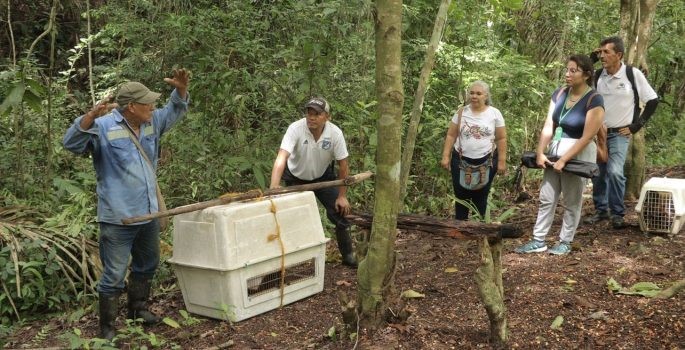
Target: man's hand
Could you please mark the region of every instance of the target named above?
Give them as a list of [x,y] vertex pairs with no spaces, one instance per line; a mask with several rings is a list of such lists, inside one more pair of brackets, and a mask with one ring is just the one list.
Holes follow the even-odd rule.
[[450,170],[450,161],[449,156],[443,156],[440,163],[441,167],[445,169]]
[[536,156],[536,163],[538,167],[545,169],[549,165],[553,165],[553,163],[548,159],[546,155],[542,153],[538,153]]
[[190,75],[189,71],[183,68],[173,70],[173,78],[164,78],[164,81],[175,88],[182,99],[185,99],[189,85]]
[[497,174],[500,175],[505,175],[506,173],[506,163],[504,160],[500,160],[498,161],[497,170]]
[[119,107],[119,105],[113,102],[115,98],[111,95],[109,95],[103,99],[96,104],[88,113],[92,114],[94,117],[94,119],[109,113],[113,109]]
[[566,164],[566,161],[562,159],[560,159],[553,163],[553,168],[557,173],[561,173]]
[[81,128],[85,130],[89,129],[92,125],[95,119],[107,114],[113,109],[120,106],[116,103],[111,103],[114,99],[112,95],[109,95],[95,105],[91,110],[86,113],[82,119],[80,124]]
[[343,216],[347,216],[350,212],[350,205],[346,197],[338,197],[336,200],[335,205],[336,211],[342,215]]

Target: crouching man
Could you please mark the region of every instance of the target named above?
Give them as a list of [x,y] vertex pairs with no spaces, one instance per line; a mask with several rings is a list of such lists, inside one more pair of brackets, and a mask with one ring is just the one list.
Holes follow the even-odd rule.
[[[324,98],[312,98],[305,104],[306,116],[290,124],[284,136],[272,170],[270,188],[279,188],[281,179],[288,186],[336,180],[334,169],[334,159],[338,164],[338,174],[337,179],[344,179],[349,175],[348,154],[343,133],[337,126],[330,122],[330,106]],[[349,232],[350,223],[344,216],[350,213],[350,205],[346,197],[347,189],[345,185],[338,188],[326,188],[313,191],[316,197],[325,207],[328,219],[335,225],[335,232],[339,250],[342,256],[342,264],[352,267],[356,267],[357,263],[353,250],[352,242]]]

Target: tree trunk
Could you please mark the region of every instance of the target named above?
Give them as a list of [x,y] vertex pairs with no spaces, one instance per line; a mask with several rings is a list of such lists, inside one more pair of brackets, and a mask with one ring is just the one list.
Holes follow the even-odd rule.
[[394,245],[396,238],[396,223],[399,206],[400,155],[402,111],[404,102],[401,66],[401,38],[402,0],[378,0],[376,4],[375,42],[376,46],[376,88],[378,103],[378,145],[376,157],[377,169],[375,188],[374,219],[366,256],[361,261],[358,268],[358,295],[361,326],[373,330],[377,329],[383,322],[392,288],[395,268],[395,258]]
[[[621,0],[620,13],[621,35],[625,45],[625,53],[624,62],[647,71],[646,51],[651,37],[652,26],[657,5],[660,0]],[[632,137],[627,156],[625,168],[626,184],[625,199],[634,200],[639,197],[642,185],[645,181],[645,146],[644,131],[642,130]]]
[[405,141],[405,148],[402,155],[402,163],[400,187],[400,203],[403,203],[407,193],[407,184],[410,171],[415,144],[422,112],[424,99],[428,84],[435,60],[435,54],[439,45],[445,25],[447,17],[447,12],[450,6],[451,0],[442,0],[435,22],[430,42],[426,50],[426,55],[415,94],[414,98],[414,102],[410,116],[410,120]]
[[486,308],[490,323],[490,343],[493,349],[504,349],[508,340],[508,334],[506,313],[506,309],[504,303],[504,292],[502,278],[502,267],[501,263],[502,245],[502,239],[492,239],[490,243],[487,238],[483,238],[479,247],[481,258],[481,264],[475,273],[475,280],[479,288],[479,295]]

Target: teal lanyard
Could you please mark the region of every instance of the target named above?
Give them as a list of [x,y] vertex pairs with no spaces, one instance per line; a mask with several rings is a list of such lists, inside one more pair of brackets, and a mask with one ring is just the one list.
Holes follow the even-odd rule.
[[[570,88],[566,95],[562,109],[560,115],[558,126],[555,130],[554,136],[553,140],[557,141],[561,139],[563,131],[561,127],[561,122],[570,112],[577,104],[577,103],[569,108],[566,107],[570,94]],[[582,96],[578,100],[579,103],[591,89],[589,86],[588,87]]]

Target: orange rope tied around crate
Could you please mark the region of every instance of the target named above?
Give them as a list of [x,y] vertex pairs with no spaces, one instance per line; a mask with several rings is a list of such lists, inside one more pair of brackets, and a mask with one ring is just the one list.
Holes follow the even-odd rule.
[[276,216],[276,208],[275,204],[272,199],[270,199],[271,205],[270,210],[274,215],[276,226],[276,233],[268,236],[268,241],[271,242],[277,239],[280,245],[281,251],[281,258],[280,281],[280,304],[279,308],[283,306],[284,297],[285,277],[285,249],[281,235],[280,225]]
[[254,199],[259,200],[263,199],[264,195],[263,191],[260,189],[255,189],[247,192],[228,192],[223,194],[218,197],[221,199],[225,199],[227,198],[236,197],[243,194],[247,194],[258,193]]

